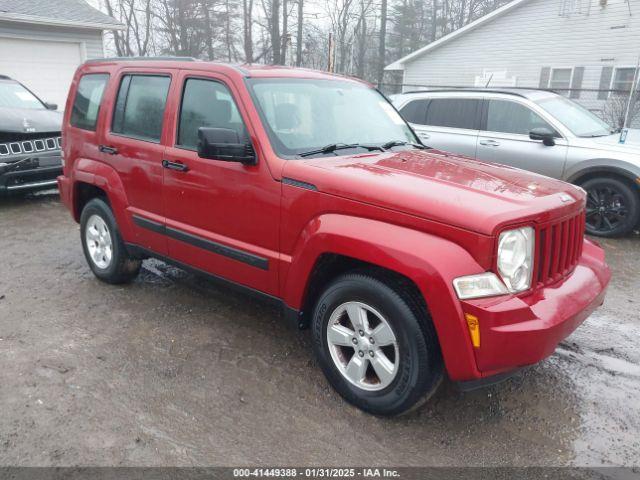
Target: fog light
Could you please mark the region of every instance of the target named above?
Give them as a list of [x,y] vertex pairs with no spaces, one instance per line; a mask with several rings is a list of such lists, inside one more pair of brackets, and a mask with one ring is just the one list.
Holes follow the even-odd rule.
[[465,318],[467,323],[472,344],[476,348],[480,348],[480,338],[479,321],[477,317],[471,314],[465,313]]

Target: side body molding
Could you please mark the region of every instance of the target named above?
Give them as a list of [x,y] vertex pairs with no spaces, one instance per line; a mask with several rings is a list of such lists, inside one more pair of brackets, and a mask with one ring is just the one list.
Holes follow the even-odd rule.
[[460,303],[453,289],[452,280],[459,276],[483,272],[484,270],[467,251],[454,243],[432,235],[407,228],[364,218],[334,214],[325,214],[313,219],[300,234],[292,256],[283,262],[282,284],[283,300],[288,306],[298,309],[302,308],[310,277],[317,259],[324,253],[340,254],[389,269],[408,277],[417,285],[425,299],[438,335],[448,373],[452,378],[468,376],[470,371],[476,372],[476,363]]

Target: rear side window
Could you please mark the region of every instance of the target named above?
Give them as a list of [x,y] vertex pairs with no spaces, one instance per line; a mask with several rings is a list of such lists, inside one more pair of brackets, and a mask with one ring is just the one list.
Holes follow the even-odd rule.
[[425,124],[426,114],[428,104],[430,100],[424,99],[420,100],[414,100],[410,102],[401,109],[400,113],[404,119],[408,122],[416,124]]
[[116,102],[112,127],[112,132],[142,140],[156,142],[160,141],[164,114],[170,82],[170,77],[166,76],[136,75],[126,75],[122,79]]
[[179,122],[178,140],[177,144],[185,148],[196,149],[198,142],[198,129],[202,127],[225,128],[236,131],[239,139],[246,138],[245,128],[237,107],[226,86],[216,81],[191,78],[187,80],[185,84]]
[[480,104],[480,100],[476,99],[432,99],[427,110],[426,124],[432,126],[436,126],[467,129],[478,129],[477,120],[477,115]]
[[100,105],[105,87],[109,79],[109,74],[88,74],[83,76],[80,80],[72,109],[70,121],[71,125],[75,127],[87,130],[95,131]]

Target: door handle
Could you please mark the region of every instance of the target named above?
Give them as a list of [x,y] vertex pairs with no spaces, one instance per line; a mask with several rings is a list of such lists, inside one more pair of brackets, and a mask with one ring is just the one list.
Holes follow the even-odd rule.
[[499,143],[498,141],[489,139],[490,140],[483,140],[479,142],[480,144],[480,145],[497,147],[498,146],[500,145],[500,141]]
[[99,145],[98,149],[99,149],[100,152],[105,153],[111,155],[116,155],[118,152],[117,148],[104,145]]
[[430,139],[430,135],[427,133],[422,132],[418,133],[418,135],[420,138],[426,139]]
[[177,171],[183,172],[187,172],[189,169],[187,165],[181,162],[176,162],[165,160],[162,161],[162,166],[167,169]]

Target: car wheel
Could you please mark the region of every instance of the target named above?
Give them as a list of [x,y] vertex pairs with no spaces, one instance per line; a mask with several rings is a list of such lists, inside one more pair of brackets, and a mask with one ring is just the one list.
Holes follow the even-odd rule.
[[321,295],[314,310],[312,329],[314,350],[319,363],[331,385],[350,403],[370,413],[388,416],[404,413],[418,406],[435,392],[442,378],[442,361],[436,334],[426,311],[419,312],[406,289],[393,289],[387,284],[367,274],[347,274],[332,282]]
[[141,260],[132,258],[128,253],[118,230],[115,218],[108,204],[100,198],[95,198],[88,202],[81,213],[81,238],[84,254],[89,265],[96,277],[105,282],[113,284],[121,284],[133,280],[138,274],[141,267]]
[[623,181],[615,178],[607,177],[589,179],[581,185],[587,192],[586,221],[586,230],[588,234],[604,237],[613,237],[623,235],[630,232],[636,226],[640,213],[640,201],[637,193],[633,188]]

